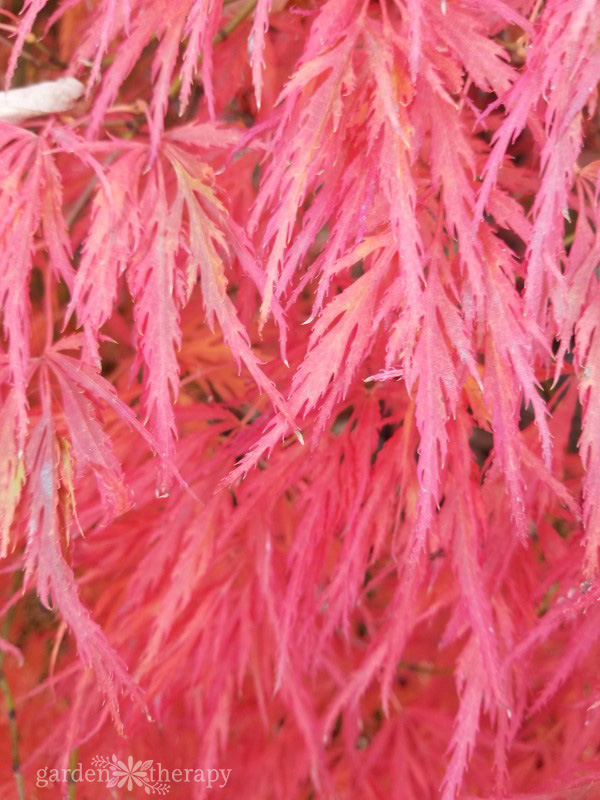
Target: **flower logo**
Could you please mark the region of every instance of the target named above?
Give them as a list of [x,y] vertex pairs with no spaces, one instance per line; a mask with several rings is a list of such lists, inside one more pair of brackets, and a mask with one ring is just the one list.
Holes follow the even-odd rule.
[[134,766],[132,756],[128,756],[127,767],[122,761],[118,761],[113,753],[112,760],[114,764],[113,769],[113,777],[109,783],[109,786],[117,785],[121,789],[127,782],[127,788],[130,792],[134,783],[138,786],[143,786],[147,775],[147,769],[152,766],[152,761],[143,762],[139,760]]
[[170,786],[166,784],[156,783],[148,772],[152,766],[154,760],[140,761],[134,763],[133,756],[129,756],[126,763],[120,760],[113,754],[111,759],[96,756],[93,760],[94,765],[108,770],[111,776],[107,782],[107,788],[117,787],[122,789],[125,785],[130,793],[134,786],[143,787],[147,794],[158,794],[162,795],[168,793]]

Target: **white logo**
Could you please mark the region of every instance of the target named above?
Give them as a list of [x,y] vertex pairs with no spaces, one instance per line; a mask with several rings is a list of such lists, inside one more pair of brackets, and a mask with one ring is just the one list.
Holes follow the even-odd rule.
[[131,755],[126,760],[120,760],[113,754],[110,758],[102,756],[94,756],[91,767],[86,769],[80,762],[74,767],[60,769],[44,767],[37,770],[36,786],[41,789],[57,783],[98,782],[103,783],[109,788],[117,787],[131,792],[135,787],[143,788],[147,795],[164,795],[169,794],[171,783],[204,783],[206,789],[221,789],[226,786],[232,771],[231,769],[203,768],[180,768],[169,770],[160,763],[152,760],[135,761]]

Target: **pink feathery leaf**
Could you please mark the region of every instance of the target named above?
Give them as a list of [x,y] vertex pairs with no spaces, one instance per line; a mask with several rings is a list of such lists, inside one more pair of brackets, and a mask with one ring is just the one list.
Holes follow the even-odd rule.
[[271,10],[273,0],[258,0],[254,14],[252,29],[249,40],[250,60],[252,71],[252,76],[257,108],[261,108],[263,80],[265,36],[267,32],[269,24],[269,14]]
[[42,414],[32,432],[26,454],[29,501],[31,505],[25,564],[25,584],[35,575],[37,588],[41,602],[48,608],[55,607],[73,633],[83,660],[93,667],[99,684],[106,696],[113,716],[119,727],[118,691],[126,691],[141,699],[140,691],[127,672],[127,667],[111,647],[100,627],[92,619],[88,610],[82,605],[74,575],[64,559],[61,549],[58,511],[60,484],[58,473],[58,447],[50,406],[50,389],[47,378],[43,374],[41,384]]
[[600,293],[596,287],[595,294],[577,326],[577,355],[582,374],[579,385],[580,401],[582,405],[582,431],[579,445],[582,461],[586,471],[583,486],[583,508],[586,537],[586,571],[589,576],[593,576],[597,573],[600,542],[600,391]]

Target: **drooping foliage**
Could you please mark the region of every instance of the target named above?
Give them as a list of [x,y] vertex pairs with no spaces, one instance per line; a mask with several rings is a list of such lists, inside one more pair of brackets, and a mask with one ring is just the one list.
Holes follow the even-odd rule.
[[[177,769],[232,769],[223,796],[234,798],[529,798],[590,800],[600,795],[600,210],[599,153],[600,3],[590,0],[101,0],[8,2],[0,13],[1,63],[6,89],[69,77],[70,96],[46,104],[38,86],[34,107],[0,121],[0,685],[5,703],[0,716],[0,797],[75,796],[72,782],[36,788],[38,769],[89,763],[107,753]],[[205,797],[207,782],[171,783],[170,796]],[[87,798],[114,796],[104,782],[75,787]]]

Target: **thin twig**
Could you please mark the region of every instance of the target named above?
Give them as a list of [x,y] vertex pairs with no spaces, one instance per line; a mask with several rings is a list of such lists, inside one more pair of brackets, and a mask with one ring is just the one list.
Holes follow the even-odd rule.
[[77,785],[76,781],[72,778],[73,773],[77,766],[78,751],[76,747],[70,752],[69,765],[69,780],[67,796],[67,800],[76,800]]
[[254,9],[257,3],[257,0],[248,0],[248,1],[235,16],[218,31],[213,40],[213,44],[217,44],[227,38],[251,13]]
[[[21,770],[21,762],[19,752],[19,739],[14,698],[4,670],[5,652],[0,650],[0,688],[4,696],[8,721],[11,755],[11,763],[17,789],[18,800],[25,800],[25,787],[24,780]],[[5,615],[0,632],[3,639],[8,640],[15,609],[13,605]],[[14,579],[12,592],[16,592],[19,588],[21,581],[21,573],[17,572]]]
[[432,665],[425,663],[423,663],[400,661],[397,668],[418,673],[434,675],[449,675],[453,673],[451,669],[438,668]]
[[[232,17],[217,33],[213,39],[211,44],[216,45],[228,38],[233,32],[252,12],[256,6],[258,0],[249,0],[242,7],[237,14]],[[169,90],[169,97],[174,98],[180,91],[182,81],[179,75],[173,82]],[[201,56],[199,62],[201,61]]]
[[51,49],[44,45],[42,41],[37,39],[34,34],[30,34],[26,39],[26,43],[33,47],[37,48],[47,59],[52,65],[58,69],[65,70],[68,65],[61,60],[53,53]]

